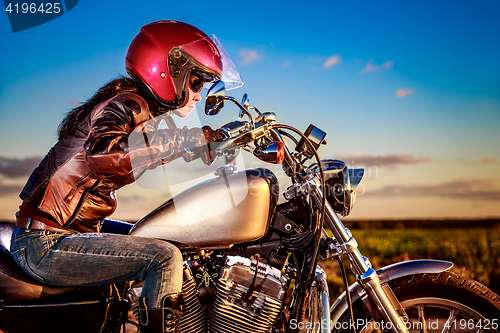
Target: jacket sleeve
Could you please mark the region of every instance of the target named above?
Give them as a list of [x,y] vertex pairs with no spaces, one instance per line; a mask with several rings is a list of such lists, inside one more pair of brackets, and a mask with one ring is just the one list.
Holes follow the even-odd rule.
[[128,174],[136,169],[144,167],[153,168],[161,163],[165,163],[182,156],[185,148],[200,146],[205,144],[203,132],[200,128],[189,129],[185,127],[180,129],[156,129],[160,119],[150,119],[150,113],[145,101],[137,95],[125,93],[105,102],[94,110],[91,117],[91,126],[89,136],[84,145],[86,163],[94,173],[104,176]]

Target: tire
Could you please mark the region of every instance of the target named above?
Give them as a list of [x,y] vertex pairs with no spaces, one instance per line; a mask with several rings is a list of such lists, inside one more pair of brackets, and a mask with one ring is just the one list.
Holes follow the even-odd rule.
[[[410,332],[430,333],[434,332],[457,333],[479,332],[483,333],[490,332],[500,332],[500,297],[485,286],[474,280],[449,272],[444,272],[436,274],[418,274],[404,277],[388,282],[409,317],[409,321],[406,325]],[[357,333],[382,332],[388,327],[382,322],[375,322],[360,299],[353,303],[353,308],[355,325],[348,325],[351,321],[349,311],[345,312],[337,324],[332,328],[332,332],[353,332],[352,326],[355,326]]]

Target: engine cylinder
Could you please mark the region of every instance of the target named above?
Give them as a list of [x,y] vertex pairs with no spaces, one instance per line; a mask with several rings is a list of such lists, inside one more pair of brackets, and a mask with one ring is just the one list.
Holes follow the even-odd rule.
[[184,268],[184,280],[182,289],[183,295],[183,300],[182,304],[183,312],[180,325],[179,332],[186,333],[206,333],[206,308],[201,306],[200,302],[197,296],[197,289],[195,281],[188,266],[185,263]]
[[270,266],[248,258],[233,256],[228,256],[217,283],[216,296],[209,313],[209,332],[214,333],[247,332],[268,332],[276,321],[281,311],[286,292],[286,283],[279,270]]

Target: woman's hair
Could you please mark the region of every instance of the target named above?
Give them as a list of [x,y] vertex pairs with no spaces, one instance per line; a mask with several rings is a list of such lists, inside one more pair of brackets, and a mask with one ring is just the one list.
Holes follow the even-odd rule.
[[140,94],[141,92],[140,88],[136,82],[133,79],[125,77],[120,77],[109,82],[98,90],[92,97],[83,104],[69,111],[58,127],[58,139],[61,140],[75,133],[77,129],[86,127],[92,110],[101,103],[110,98],[123,92],[131,92]]

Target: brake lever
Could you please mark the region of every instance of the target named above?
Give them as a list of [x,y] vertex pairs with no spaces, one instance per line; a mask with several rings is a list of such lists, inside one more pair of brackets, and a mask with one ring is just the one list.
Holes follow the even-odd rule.
[[219,129],[229,138],[223,141],[215,151],[216,156],[222,156],[224,151],[229,150],[233,150],[259,139],[270,134],[272,127],[276,122],[276,115],[272,112],[268,112],[264,113],[259,113],[259,117],[254,120],[250,115],[251,123],[239,121],[234,121],[223,126]]

